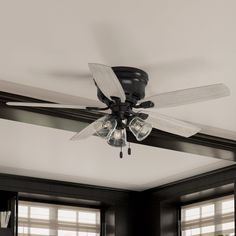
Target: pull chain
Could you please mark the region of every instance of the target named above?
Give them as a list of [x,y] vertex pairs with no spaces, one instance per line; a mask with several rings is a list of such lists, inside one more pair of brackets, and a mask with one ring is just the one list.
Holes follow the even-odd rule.
[[120,154],[120,158],[123,158],[123,155],[122,146],[121,144]]
[[128,151],[128,155],[131,155],[131,151],[130,142],[129,144]]

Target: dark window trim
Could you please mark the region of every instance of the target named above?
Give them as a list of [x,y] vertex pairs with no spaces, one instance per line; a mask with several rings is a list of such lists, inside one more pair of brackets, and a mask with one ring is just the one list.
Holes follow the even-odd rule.
[[[218,198],[225,197],[230,195],[234,195],[234,191],[233,189],[229,191],[223,191],[220,193],[216,193],[218,194],[212,193],[214,194],[201,198],[197,198],[197,199],[184,202],[180,202],[179,207],[185,206],[197,203],[206,201]],[[234,188],[233,185],[232,188]]]
[[[236,198],[234,190],[230,191],[232,192],[223,192],[219,195],[214,195],[214,194],[206,198],[200,199],[195,200],[197,201],[192,201],[192,202],[190,201],[185,203],[181,203],[181,201],[179,205],[177,205],[178,211],[177,209],[178,213],[178,236],[182,236],[181,223],[181,215],[182,217],[181,211],[183,206],[187,206],[192,204],[204,202],[206,201],[215,199],[232,195],[234,195],[234,203],[236,200]],[[233,211],[235,212],[234,216],[235,226],[236,224],[236,211]],[[236,208],[234,209],[236,210]],[[236,228],[235,229],[236,231]]]
[[[214,198],[233,193],[235,196],[236,184],[235,186],[236,176],[236,164],[231,166],[227,167],[192,177],[162,186],[150,189],[143,192],[144,196],[145,194],[146,203],[149,202],[149,206],[145,216],[146,220],[146,230],[141,228],[143,235],[148,229],[148,235],[155,236],[164,236],[167,234],[173,236],[180,236],[178,227],[179,223],[179,210],[182,205],[191,203],[212,198]],[[168,221],[162,219],[169,219]],[[187,196],[193,196],[191,198]],[[187,197],[187,199],[182,199]],[[145,208],[147,205],[143,207]],[[145,215],[145,209],[144,212]],[[235,222],[236,225],[236,219]]]
[[101,209],[103,216],[100,218],[104,220],[101,226],[101,236],[105,236],[105,232],[110,236],[128,236],[132,235],[133,227],[133,221],[132,217],[134,206],[132,206],[133,202],[137,193],[138,192],[133,191],[118,189],[103,187],[81,184],[59,181],[44,179],[21,176],[5,174],[0,174],[0,189],[3,191],[15,192],[20,193],[22,199],[22,192],[25,193],[24,197],[29,199],[32,195],[35,200],[37,195],[44,196],[49,196],[51,201],[63,201],[64,198],[68,204],[70,199],[72,203],[77,198],[77,203],[82,207],[88,206]]
[[81,203],[75,203],[67,201],[65,202],[51,199],[50,201],[49,199],[47,200],[38,198],[26,197],[28,196],[22,197],[19,194],[18,200],[21,201],[31,202],[40,203],[59,205],[66,206],[87,208],[90,209],[96,209],[100,210],[105,208],[99,205],[98,206],[94,205],[87,204]]
[[[94,206],[76,203],[72,203],[55,200],[45,200],[38,198],[39,199],[25,196],[23,197],[22,198],[19,194],[18,196],[18,201],[36,202],[39,203],[52,204],[66,206],[78,207],[91,209],[95,209],[100,211],[100,236],[103,236],[104,234],[104,230],[103,226],[105,223],[105,211],[104,207],[99,206],[97,207]],[[19,202],[17,202],[17,211],[18,213],[18,208]],[[18,214],[17,217],[18,219]]]

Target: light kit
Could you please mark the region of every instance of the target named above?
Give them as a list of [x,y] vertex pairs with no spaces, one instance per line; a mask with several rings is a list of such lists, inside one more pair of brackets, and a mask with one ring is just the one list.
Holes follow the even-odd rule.
[[[102,117],[93,123],[94,130],[96,135],[107,140],[107,143],[112,146],[121,148],[120,157],[123,157],[122,148],[126,146],[127,144],[127,129],[129,129],[133,134],[138,141],[142,141],[143,140],[151,133],[152,129],[152,125],[149,123],[138,117],[138,116],[142,116],[142,113],[139,113],[135,114],[134,112],[127,119],[127,117],[122,120],[120,116],[116,116],[121,113],[117,113],[113,115],[109,115]],[[130,144],[129,147],[128,154],[130,155],[131,153]]]

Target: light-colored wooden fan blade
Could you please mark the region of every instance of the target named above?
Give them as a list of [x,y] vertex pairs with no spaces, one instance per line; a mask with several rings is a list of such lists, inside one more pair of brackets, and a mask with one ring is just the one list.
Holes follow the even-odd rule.
[[125,93],[117,77],[111,67],[105,65],[93,63],[89,63],[88,65],[94,79],[97,85],[102,92],[106,97],[110,99],[112,97],[117,97],[121,99],[121,102],[125,102],[126,98]]
[[162,114],[146,111],[144,112],[149,114],[149,117],[145,121],[152,124],[153,127],[160,130],[170,133],[178,135],[185,137],[189,137],[199,132],[201,129],[198,127],[188,123]]
[[82,140],[87,138],[93,135],[96,131],[94,127],[95,127],[95,123],[99,120],[104,118],[104,116],[102,117],[88,125],[87,127],[83,129],[79,132],[74,135],[70,140],[75,141]]
[[79,105],[89,107],[104,107],[104,104],[98,101],[85,98],[77,96],[71,95],[66,94],[58,92],[40,88],[30,86],[12,82],[7,81],[3,80],[0,80],[0,91],[14,94],[28,97],[46,101],[58,103],[63,104]]
[[19,102],[7,102],[6,104],[10,106],[14,106],[27,107],[33,107],[50,108],[54,108],[71,109],[86,109],[86,106],[76,105],[59,104],[49,103],[35,103]]
[[202,102],[227,96],[231,95],[230,94],[230,90],[226,85],[222,84],[214,84],[212,85],[204,86],[186,89],[169,92],[155,95],[146,98],[142,101],[150,101],[154,102],[154,108],[161,108],[172,107],[189,104],[193,103]]

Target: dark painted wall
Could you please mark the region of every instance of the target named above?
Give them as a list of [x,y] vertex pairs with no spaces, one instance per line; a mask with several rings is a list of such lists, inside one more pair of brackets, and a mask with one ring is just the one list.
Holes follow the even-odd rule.
[[100,208],[104,214],[103,218],[104,222],[102,223],[103,233],[106,232],[108,236],[131,236],[133,233],[133,224],[132,220],[133,208],[132,198],[134,198],[136,194],[135,192],[123,190],[101,187],[72,183],[42,179],[19,176],[3,174],[0,174],[0,190],[19,192],[19,198],[39,201],[71,204],[90,207]]
[[[137,236],[142,235],[159,236],[166,235],[175,236],[178,232],[178,211],[179,205],[228,193],[233,191],[232,187],[236,177],[236,166],[198,176],[140,193],[129,191],[77,184],[48,180],[0,174],[0,190],[14,191],[19,192],[21,197],[29,197],[33,200],[64,202],[89,206],[100,207],[104,213],[104,223],[103,228],[106,232],[108,236]],[[75,132],[80,130],[95,119],[101,116],[100,114],[70,110],[37,108],[10,108],[4,104],[8,101],[37,102],[38,100],[8,93],[0,92],[0,101],[1,109],[0,118],[66,130],[75,131]],[[236,141],[207,135],[200,133],[189,138],[185,138],[163,132],[154,129],[150,136],[140,144],[208,156],[221,159],[231,160],[236,161]],[[137,142],[134,137],[129,135],[128,138],[130,142]]]
[[50,180],[11,175],[4,174],[0,174],[0,190],[19,192],[19,197],[23,199],[27,198],[33,200],[86,206],[100,208],[104,214],[102,223],[103,235],[112,236],[141,236],[145,235],[152,236],[178,236],[178,219],[180,206],[186,204],[215,197],[226,195],[234,192],[234,183],[236,179],[236,165],[226,168],[190,178],[160,187],[151,189],[141,192],[130,191],[94,186]]
[[148,230],[148,236],[175,236],[179,235],[179,229],[178,225],[179,221],[179,212],[181,205],[184,205],[199,201],[203,201],[208,199],[222,196],[234,193],[234,183],[236,179],[236,167],[235,165],[215,171],[214,171],[201,175],[189,178],[188,179],[157,188],[151,189],[144,192],[147,203],[149,206],[149,210],[145,214],[145,218],[148,219],[145,226]]

